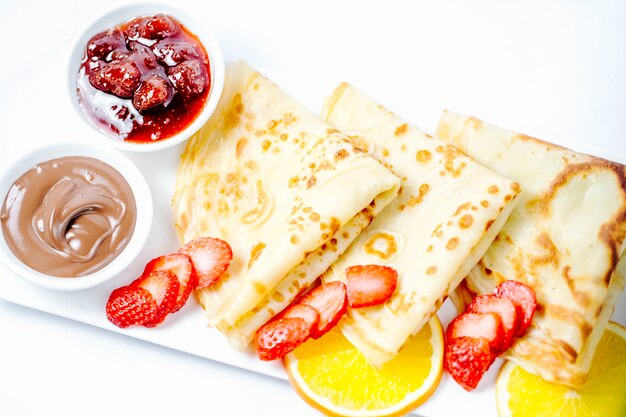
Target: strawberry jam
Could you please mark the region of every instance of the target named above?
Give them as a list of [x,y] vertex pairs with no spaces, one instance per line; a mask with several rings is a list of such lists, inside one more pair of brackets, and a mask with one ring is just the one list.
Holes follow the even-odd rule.
[[87,44],[77,79],[77,89],[80,105],[90,121],[101,131],[114,138],[137,143],[147,143],[169,138],[186,128],[201,112],[207,100],[211,82],[210,65],[206,51],[196,36],[191,33],[179,22],[169,15],[159,14],[153,16],[139,17],[119,26],[95,35]]

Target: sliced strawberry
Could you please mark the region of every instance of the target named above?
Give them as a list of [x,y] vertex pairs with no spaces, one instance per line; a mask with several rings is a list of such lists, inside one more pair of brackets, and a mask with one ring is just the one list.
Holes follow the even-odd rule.
[[146,265],[142,276],[148,275],[154,271],[168,271],[174,273],[179,282],[179,289],[176,301],[174,307],[171,312],[175,312],[181,309],[185,304],[188,299],[190,294],[197,287],[197,277],[190,258],[188,255],[181,253],[174,253],[159,257],[152,260]]
[[450,343],[455,339],[465,336],[476,338],[484,338],[488,340],[491,350],[495,355],[501,351],[503,339],[503,327],[500,319],[497,314],[491,313],[478,314],[465,312],[454,319],[449,325],[446,332],[446,338]]
[[197,238],[189,242],[178,251],[185,254],[190,257],[196,272],[198,279],[198,289],[204,288],[209,286],[218,280],[226,271],[233,257],[232,250],[229,244],[221,239],[207,237],[203,238]]
[[517,315],[516,308],[512,301],[506,298],[500,298],[492,294],[487,294],[476,297],[468,306],[465,311],[471,313],[492,313],[497,314],[501,321],[503,330],[502,352],[506,350],[511,346],[513,338],[516,332],[517,320]]
[[292,305],[286,309],[280,314],[278,318],[293,318],[295,317],[303,319],[309,325],[311,329],[316,328],[320,318],[318,311],[314,308],[308,305],[298,303]]
[[525,333],[532,321],[537,305],[537,300],[534,291],[527,285],[517,281],[509,280],[503,282],[494,289],[493,294],[498,297],[510,299],[515,306],[517,311],[517,319],[518,323],[516,332],[516,336],[520,336]]
[[470,391],[476,388],[480,380],[493,361],[490,351],[488,339],[482,338],[477,338],[462,336],[449,341],[446,346],[444,358],[444,366],[447,371],[465,390]]
[[354,308],[365,307],[384,303],[391,295],[394,291],[397,285],[397,273],[395,269],[389,267],[377,265],[357,265],[346,268],[346,283],[348,300],[350,307]]
[[142,288],[150,292],[157,305],[157,313],[154,319],[143,323],[145,327],[154,327],[163,322],[165,318],[172,310],[175,306],[179,290],[179,282],[173,272],[156,270],[146,275],[143,275],[132,283],[131,286]]
[[118,327],[123,328],[133,325],[138,325],[155,319],[158,307],[156,302],[149,291],[144,289],[130,286],[124,286],[114,290],[111,294],[106,305],[106,313],[108,320]]
[[315,340],[335,326],[341,317],[345,314],[347,306],[347,293],[345,284],[340,280],[320,285],[307,294],[299,303],[313,307],[319,314],[319,320],[317,326],[312,328],[311,335]]
[[259,358],[264,361],[269,361],[281,358],[285,355],[293,350],[307,340],[311,332],[311,326],[304,319],[297,317],[290,317],[271,321],[260,328],[256,334],[256,347]]

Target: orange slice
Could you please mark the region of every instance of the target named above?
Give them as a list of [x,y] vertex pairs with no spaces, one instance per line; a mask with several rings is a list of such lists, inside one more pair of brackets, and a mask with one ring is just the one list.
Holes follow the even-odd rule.
[[438,319],[434,316],[421,331],[410,339],[397,356],[379,370],[368,364],[362,354],[342,335],[337,326],[318,340],[311,339],[284,357],[284,361],[292,386],[307,403],[328,415],[349,417],[398,416],[405,414],[424,402],[436,389],[441,379],[444,345],[441,325]]
[[536,416],[563,417],[626,417],[626,328],[610,321],[598,345],[586,383],[578,390],[565,386],[547,382],[535,375],[527,372],[512,362],[508,362],[500,371],[496,385],[497,406],[500,417]]

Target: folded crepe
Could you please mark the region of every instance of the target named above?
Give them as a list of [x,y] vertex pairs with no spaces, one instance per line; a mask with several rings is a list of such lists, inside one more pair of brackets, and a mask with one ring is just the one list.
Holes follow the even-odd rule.
[[339,325],[343,333],[364,355],[372,365],[379,367],[394,357],[410,336],[418,332],[486,251],[515,205],[520,189],[518,184],[487,169],[444,142],[433,138],[412,127],[359,91],[346,84],[341,84],[325,102],[323,115],[331,125],[350,134],[354,142],[375,157],[402,179],[401,194],[382,211],[323,276],[324,281],[345,280],[345,268],[355,265],[376,264],[390,266],[398,272],[398,285],[390,299],[382,305],[349,310]]
[[354,146],[347,136],[334,129],[285,94],[276,86],[241,61],[228,68],[222,97],[215,112],[207,124],[190,139],[182,156],[173,198],[176,230],[181,244],[200,236],[218,237],[228,242],[233,249],[233,260],[225,276],[217,284],[196,293],[211,326],[218,326],[238,349],[247,346],[260,326],[286,306],[330,265],[381,209],[397,196],[400,180],[375,159]]
[[597,344],[612,313],[617,299],[623,288],[626,265],[624,258],[626,227],[626,170],[622,165],[576,152],[451,112],[444,112],[437,130],[437,136],[498,173],[518,181],[524,190],[520,201],[510,218],[479,264],[471,271],[455,300],[460,309],[474,293],[487,293],[503,280],[518,280],[534,288],[539,305],[530,331],[506,352],[505,357],[547,380],[576,387],[584,382]]

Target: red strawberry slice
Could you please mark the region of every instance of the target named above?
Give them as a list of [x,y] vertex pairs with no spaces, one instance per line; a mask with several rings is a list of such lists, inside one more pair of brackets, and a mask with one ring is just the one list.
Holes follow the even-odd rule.
[[297,317],[289,317],[271,321],[260,328],[256,334],[256,348],[259,358],[264,361],[269,361],[281,358],[285,355],[293,350],[307,340],[311,331],[311,326],[304,319]]
[[517,311],[517,319],[518,323],[516,332],[516,336],[520,336],[525,333],[532,321],[535,311],[537,308],[537,300],[534,291],[527,285],[517,281],[509,280],[503,282],[494,289],[493,294],[498,297],[510,299],[515,306]]
[[155,319],[158,307],[156,302],[149,291],[142,288],[128,286],[124,286],[114,290],[111,294],[106,305],[106,313],[108,320],[118,327],[123,328],[133,325],[138,325]]
[[395,269],[389,267],[377,265],[357,265],[346,268],[346,283],[348,300],[350,307],[354,308],[365,307],[384,303],[391,295],[394,291],[397,285],[397,273]]
[[286,309],[280,314],[278,318],[293,318],[295,317],[303,319],[309,325],[311,329],[316,328],[319,321],[320,316],[317,310],[312,307],[308,305],[298,303],[292,305]]
[[511,346],[513,338],[516,332],[517,320],[517,315],[516,308],[512,301],[506,298],[500,298],[491,294],[487,294],[476,297],[468,306],[465,311],[471,313],[492,313],[497,314],[501,321],[503,330],[502,352],[506,350]]
[[175,312],[181,309],[185,304],[188,299],[190,294],[197,287],[197,279],[193,265],[189,256],[182,253],[173,253],[171,254],[159,257],[152,260],[147,264],[142,275],[143,276],[149,275],[154,271],[168,271],[174,273],[179,282],[179,289],[176,301],[174,307],[171,312]]
[[465,390],[470,391],[476,387],[484,374],[488,369],[493,361],[490,351],[488,339],[482,338],[477,338],[462,336],[452,340],[446,345],[444,357],[444,366],[447,371]]
[[345,314],[347,307],[347,293],[345,284],[340,280],[320,285],[307,294],[299,303],[313,307],[319,314],[319,320],[317,326],[314,326],[311,332],[311,336],[315,339],[319,338],[337,324],[340,318]]
[[179,282],[173,272],[156,270],[149,274],[143,275],[132,283],[131,286],[142,288],[150,292],[157,305],[157,313],[154,319],[143,323],[145,327],[154,327],[163,322],[165,318],[172,310],[175,306],[179,290]]
[[179,250],[179,252],[186,254],[190,257],[196,272],[198,279],[198,289],[204,288],[209,286],[218,280],[226,271],[233,257],[232,250],[229,244],[221,239],[206,237],[192,240]]
[[446,337],[450,344],[453,340],[464,336],[476,338],[484,338],[488,340],[490,348],[494,355],[501,351],[503,339],[503,327],[500,319],[497,314],[491,313],[478,314],[465,312],[454,319],[449,325],[446,332]]

